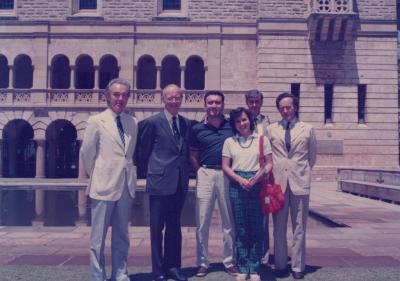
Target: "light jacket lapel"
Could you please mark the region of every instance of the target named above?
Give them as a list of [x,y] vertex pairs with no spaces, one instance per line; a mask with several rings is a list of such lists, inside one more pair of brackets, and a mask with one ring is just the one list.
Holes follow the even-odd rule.
[[104,127],[109,133],[112,139],[123,149],[124,149],[124,146],[120,137],[115,121],[111,112],[107,112],[109,111],[107,109],[102,115],[101,117],[102,123]]
[[297,122],[291,130],[291,143],[294,144],[297,138],[298,137],[302,134],[304,130],[304,126],[298,122]]

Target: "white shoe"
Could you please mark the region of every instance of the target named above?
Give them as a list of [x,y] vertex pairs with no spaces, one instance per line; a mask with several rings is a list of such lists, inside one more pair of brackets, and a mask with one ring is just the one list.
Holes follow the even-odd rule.
[[236,281],[245,281],[247,278],[247,274],[246,274],[241,273],[236,276]]
[[261,281],[260,275],[256,274],[250,274],[250,281]]

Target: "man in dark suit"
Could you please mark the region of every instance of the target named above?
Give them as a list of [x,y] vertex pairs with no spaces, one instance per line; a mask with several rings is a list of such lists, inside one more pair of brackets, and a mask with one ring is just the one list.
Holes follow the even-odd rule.
[[188,138],[190,121],[178,114],[182,101],[182,91],[178,86],[171,84],[163,89],[162,97],[165,107],[163,111],[144,120],[140,125],[137,154],[138,160],[141,164],[147,163],[147,181],[146,188],[149,195],[152,266],[152,272],[156,281],[162,281],[168,278],[181,281],[187,280],[180,270],[181,264],[181,239],[182,241],[180,218],[185,197],[188,187],[189,175]]

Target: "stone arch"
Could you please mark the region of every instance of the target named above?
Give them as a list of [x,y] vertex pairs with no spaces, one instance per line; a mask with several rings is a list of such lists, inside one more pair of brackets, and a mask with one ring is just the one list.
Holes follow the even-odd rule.
[[75,88],[78,89],[93,89],[95,85],[94,86],[95,76],[95,72],[93,60],[89,55],[84,54],[79,56],[76,60],[75,67],[76,67],[75,72]]
[[63,54],[59,54],[55,56],[54,56],[51,62],[51,82],[50,87],[53,89],[69,89],[71,85],[70,64],[69,60],[67,56]]
[[101,89],[105,89],[108,83],[113,79],[118,77],[119,76],[119,72],[118,61],[115,56],[108,54],[109,55],[105,55],[100,59],[99,66],[99,88]]
[[175,84],[179,86],[181,86],[181,75],[180,62],[178,58],[173,55],[169,55],[165,57],[164,58],[161,63],[161,85],[160,85],[162,89],[166,86],[170,84]]
[[[63,119],[57,119],[50,123],[46,130],[46,178],[78,178],[79,148],[79,143],[77,140],[77,132],[75,127],[70,121]],[[77,205],[78,195],[78,191],[46,191],[45,196],[45,212],[44,225],[55,225],[59,226],[74,225],[78,214]]]
[[157,85],[157,76],[156,63],[153,57],[149,55],[144,55],[139,58],[137,65],[136,80],[136,88],[139,89],[155,89]]
[[[2,168],[2,176],[9,178],[31,178],[35,177],[36,144],[33,140],[34,133],[31,125],[26,121],[22,119],[13,119],[6,124],[2,132],[1,154]],[[11,190],[7,191],[2,191],[0,214],[4,225],[30,225],[34,215],[34,192],[23,190]]]
[[203,90],[205,87],[205,71],[204,62],[202,58],[199,56],[195,55],[189,57],[186,62],[185,69],[185,89],[190,90]]
[[33,84],[33,67],[31,58],[28,55],[24,54],[20,54],[14,59],[13,70],[13,87],[16,89],[28,89],[32,88]]
[[0,88],[8,88],[9,86],[9,70],[7,57],[1,54],[0,55]]

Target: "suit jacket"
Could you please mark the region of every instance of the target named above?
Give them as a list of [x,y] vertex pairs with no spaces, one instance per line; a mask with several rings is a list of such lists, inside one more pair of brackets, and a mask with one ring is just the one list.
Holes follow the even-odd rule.
[[291,130],[291,149],[288,153],[285,143],[285,129],[282,121],[271,124],[271,125],[267,127],[267,135],[269,138],[271,143],[273,155],[273,169],[275,180],[277,183],[281,185],[283,192],[285,192],[288,182],[292,191],[296,195],[305,195],[309,194],[311,181],[311,170],[315,163],[316,159],[316,139],[314,131],[311,125],[300,121],[297,121],[293,126]]
[[181,137],[179,141],[176,140],[164,112],[163,111],[142,121],[140,125],[138,144],[136,155],[136,163],[147,166],[146,188],[147,192],[152,195],[170,195],[175,193],[179,182],[185,193],[188,187],[190,166],[189,161],[188,142],[190,121],[178,114],[179,128]]
[[85,132],[80,152],[86,172],[90,175],[87,191],[90,197],[98,200],[113,201],[118,200],[121,196],[125,183],[128,185],[129,191],[133,198],[135,194],[136,184],[136,168],[133,163],[133,154],[135,150],[137,135],[137,122],[135,118],[125,113],[121,113],[121,122],[124,128],[125,140],[125,147],[120,137],[116,123],[115,117],[110,109],[108,109],[100,113],[90,117]]

